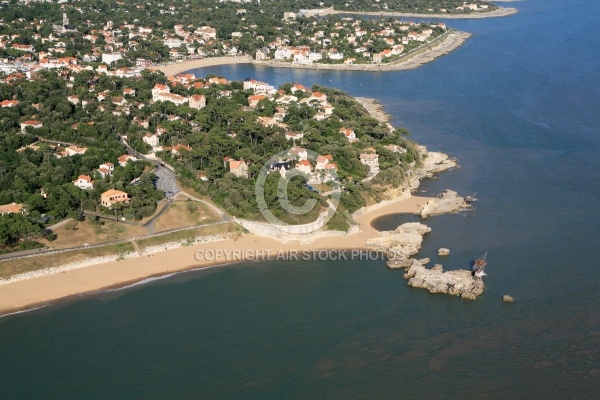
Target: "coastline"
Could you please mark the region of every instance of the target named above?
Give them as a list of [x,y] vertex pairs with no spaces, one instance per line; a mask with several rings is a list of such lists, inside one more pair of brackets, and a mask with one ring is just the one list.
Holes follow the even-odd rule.
[[[382,216],[394,213],[416,213],[430,198],[410,195],[406,195],[368,207],[355,218],[360,227],[360,232],[346,237],[341,241],[339,237],[326,237],[312,243],[291,242],[283,243],[276,240],[249,234],[235,240],[224,240],[219,242],[203,243],[197,245],[158,252],[150,256],[131,257],[123,260],[109,262],[13,282],[0,286],[0,315],[35,308],[88,293],[128,286],[146,279],[194,269],[201,269],[221,265],[241,262],[274,260],[280,254],[292,255],[296,251],[300,260],[302,254],[324,250],[352,250],[367,249],[366,241],[380,234],[370,225],[373,220]],[[206,260],[198,260],[194,255],[200,254],[217,253],[221,254]],[[257,250],[264,255],[257,259]]]
[[361,12],[341,11],[332,9],[334,8],[322,9],[318,9],[306,10],[312,15],[317,15],[321,16],[341,14],[342,15],[364,15],[386,17],[407,17],[416,18],[455,19],[473,19],[490,18],[510,16],[518,12],[515,8],[500,7],[496,10],[487,12],[463,14],[427,14],[398,12],[371,12],[365,11]]
[[[424,146],[419,146],[420,152],[427,155],[423,163],[401,187],[390,190],[386,200],[359,209],[352,215],[359,229],[341,238],[337,236],[320,238],[317,242],[304,242],[295,240],[283,242],[270,238],[247,234],[239,238],[214,237],[209,240],[200,239],[194,245],[168,249],[166,245],[157,246],[155,250],[138,254],[130,254],[122,259],[103,260],[99,263],[76,268],[65,266],[7,282],[0,286],[0,316],[34,309],[105,290],[122,288],[145,282],[150,279],[187,271],[243,262],[283,259],[290,260],[304,260],[306,255],[314,257],[318,252],[340,251],[349,256],[352,251],[370,249],[367,240],[380,236],[380,232],[371,226],[372,221],[382,216],[397,213],[418,214],[423,206],[433,198],[411,195],[419,186],[421,178],[456,167],[456,162],[443,153],[428,152]],[[385,111],[384,106],[375,99],[356,98],[373,117],[383,122],[389,121],[390,117]]]
[[415,69],[425,64],[433,61],[440,56],[447,54],[461,46],[466,40],[472,36],[470,33],[459,31],[449,33],[443,40],[434,43],[426,44],[394,61],[382,64],[328,64],[314,63],[308,65],[277,61],[272,60],[266,61],[259,61],[253,60],[251,56],[227,57],[218,57],[187,61],[151,68],[165,73],[166,76],[173,75],[194,69],[219,65],[242,64],[251,64],[269,67],[284,68],[312,69],[316,70],[361,71],[394,71]]

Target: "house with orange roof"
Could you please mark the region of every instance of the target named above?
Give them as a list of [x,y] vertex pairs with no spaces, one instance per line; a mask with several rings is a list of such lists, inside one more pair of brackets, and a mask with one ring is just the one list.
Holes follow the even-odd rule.
[[4,108],[7,107],[13,107],[18,105],[19,103],[19,101],[15,100],[4,100],[0,102],[0,107]]
[[264,95],[250,95],[248,98],[248,102],[250,107],[255,108],[261,100],[265,99],[268,97]]
[[230,171],[233,174],[237,177],[248,178],[248,165],[243,159],[239,160],[230,159],[225,162],[228,162]]
[[288,152],[288,156],[289,155],[293,157],[296,157],[301,160],[306,160],[308,157],[308,153],[306,149],[302,147],[297,146],[293,146]]
[[325,169],[326,165],[333,162],[333,157],[330,155],[319,155],[316,159],[316,168],[317,170],[321,169]]
[[153,88],[151,92],[152,92],[153,101],[158,101],[157,96],[162,93],[170,93],[170,87],[164,84],[158,84],[157,82]]
[[171,153],[175,155],[179,155],[180,154],[180,150],[191,151],[192,149],[189,145],[179,144],[177,144],[171,148]]
[[296,92],[297,91],[306,92],[309,90],[301,84],[295,83],[291,88],[290,90],[292,94]]
[[22,133],[24,133],[26,132],[26,128],[29,127],[36,129],[43,127],[43,123],[39,121],[33,120],[28,120],[26,121],[25,121],[20,124]]
[[87,175],[79,175],[77,179],[72,183],[79,188],[84,190],[93,189],[93,181],[91,177]]
[[100,164],[99,168],[97,170],[98,174],[103,178],[107,176],[111,176],[114,170],[114,164],[109,162],[105,162],[107,163]]
[[224,78],[223,78],[211,77],[213,78],[209,78],[208,83],[210,83],[212,85],[219,85],[217,84],[227,85],[231,83],[230,81]]
[[166,92],[161,92],[163,93],[159,93],[153,98],[155,102],[156,101],[168,101],[173,103],[177,105],[181,105],[186,103],[188,102],[188,98],[182,96],[177,94]]
[[296,164],[295,168],[299,170],[301,172],[309,176],[312,172],[312,166],[308,160],[304,159],[296,163]]
[[188,98],[188,103],[189,107],[200,110],[206,106],[206,96],[202,94],[198,95],[199,94],[194,94]]
[[121,167],[125,167],[129,161],[137,161],[137,158],[133,156],[126,154],[119,156],[118,159],[119,164]]
[[79,147],[75,145],[72,145],[68,147],[64,150],[66,156],[82,155],[86,153],[85,152],[89,149],[86,147]]
[[353,129],[344,127],[343,127],[338,131],[343,134],[345,134],[344,135],[350,143],[354,143],[358,141],[358,140],[356,137],[356,135]]
[[289,131],[288,130],[285,134],[286,139],[289,140],[298,140],[303,138],[304,137],[304,133],[300,133]]
[[118,203],[124,203],[129,201],[128,193],[113,189],[111,189],[101,194],[101,204],[106,207],[110,208],[113,204]]
[[132,88],[124,88],[123,91],[123,95],[126,96],[126,95],[131,96],[135,96],[136,94],[136,90]]
[[0,216],[2,215],[16,213],[23,213],[24,204],[20,204],[13,202],[13,203],[2,205],[0,205]]

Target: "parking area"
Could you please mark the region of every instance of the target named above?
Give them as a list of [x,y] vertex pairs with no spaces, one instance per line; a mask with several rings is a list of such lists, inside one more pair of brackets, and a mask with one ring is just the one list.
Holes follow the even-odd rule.
[[156,188],[164,192],[167,197],[170,197],[175,194],[179,191],[176,181],[175,173],[165,167],[157,166],[155,174],[158,178],[156,184]]

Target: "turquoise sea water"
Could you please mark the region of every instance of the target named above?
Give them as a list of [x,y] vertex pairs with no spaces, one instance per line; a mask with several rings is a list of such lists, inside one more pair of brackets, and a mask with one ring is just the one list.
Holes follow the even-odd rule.
[[[407,126],[415,141],[458,158],[462,166],[423,184],[422,189],[433,195],[449,187],[463,194],[477,193],[479,201],[469,212],[432,218],[426,222],[434,230],[425,240],[421,254],[449,268],[462,268],[486,250],[489,262],[485,295],[473,303],[409,288],[398,271],[389,271],[382,261],[248,263],[185,273],[119,291],[100,293],[31,312],[0,318],[0,397],[5,398],[117,399],[148,398],[233,399],[374,399],[379,398],[600,399],[600,98],[600,34],[596,28],[600,5],[597,1],[532,0],[505,4],[518,7],[520,14],[501,19],[448,21],[451,26],[474,33],[473,38],[455,52],[414,71],[378,73],[316,71],[261,68],[242,65],[203,69],[198,74],[215,73],[234,79],[253,78],[277,84],[289,81],[324,84],[344,89],[353,95],[380,98],[397,126]],[[393,228],[403,217],[391,216],[377,222],[380,228]],[[439,260],[435,254],[438,247],[450,247],[451,257]],[[514,304],[503,304],[499,297],[507,292],[517,299]]]

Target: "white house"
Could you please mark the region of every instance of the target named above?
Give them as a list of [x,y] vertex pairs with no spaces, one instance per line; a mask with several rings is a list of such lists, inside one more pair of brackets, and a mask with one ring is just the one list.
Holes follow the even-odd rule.
[[86,175],[79,175],[77,179],[72,183],[79,188],[84,190],[93,189],[93,181],[91,177]]
[[362,164],[366,165],[370,168],[369,175],[376,175],[379,171],[378,156],[373,148],[365,149],[365,153],[361,153],[359,157]]
[[117,52],[113,52],[115,53],[103,53],[102,56],[102,62],[106,64],[110,64],[119,60],[123,58],[122,54]]
[[126,166],[129,161],[137,161],[137,158],[133,156],[126,154],[125,154],[117,158],[119,159],[118,160],[119,164],[122,167]]
[[356,137],[356,135],[353,129],[344,127],[339,129],[340,133],[344,134],[344,135],[350,143],[354,143],[358,141],[358,140]]
[[312,166],[308,160],[304,159],[297,162],[295,168],[297,169],[301,172],[309,176],[312,172]]

